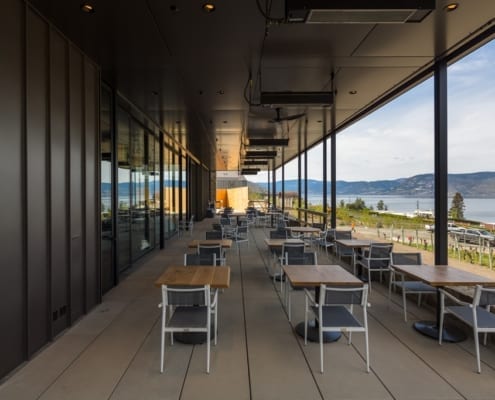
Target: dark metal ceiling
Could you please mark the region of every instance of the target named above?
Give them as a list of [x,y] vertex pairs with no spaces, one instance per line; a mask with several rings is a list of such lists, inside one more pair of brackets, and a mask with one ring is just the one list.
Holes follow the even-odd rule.
[[[256,0],[231,1],[216,0],[216,12],[207,14],[202,9],[203,0],[89,0],[96,10],[91,14],[82,13],[79,0],[30,0],[36,8],[101,66],[103,78],[148,115],[166,131],[181,141],[205,164],[214,170],[240,170],[240,157],[248,138],[289,137],[289,145],[285,151],[285,161],[298,153],[298,133],[307,134],[307,145],[311,146],[322,138],[325,124],[329,128],[329,108],[318,105],[306,106],[281,106],[280,118],[305,112],[306,117],[288,121],[273,122],[277,115],[275,108],[258,105],[260,91],[331,91],[331,77],[334,72],[336,124],[341,126],[399,86],[431,66],[435,59],[453,51],[474,36],[491,27],[495,16],[495,0],[461,0],[455,12],[445,12],[446,0],[436,0],[436,9],[420,23],[388,24],[306,24],[268,23],[258,8]],[[274,0],[270,15],[277,18],[284,15],[284,0]],[[279,151],[275,164],[282,163]],[[266,4],[265,0],[258,0],[262,7]],[[245,100],[250,97],[251,105]]]

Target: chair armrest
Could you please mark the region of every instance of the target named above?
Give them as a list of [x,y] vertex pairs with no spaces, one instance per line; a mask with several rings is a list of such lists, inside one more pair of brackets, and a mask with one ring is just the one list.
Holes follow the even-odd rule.
[[312,294],[309,289],[305,288],[304,287],[304,291],[307,299],[310,301],[311,305],[315,305],[317,304]]
[[214,289],[213,300],[210,304],[211,309],[212,308],[215,308],[218,301],[218,290],[216,289]]
[[473,307],[471,303],[469,303],[462,301],[448,292],[443,289],[439,289],[442,303],[444,302],[444,297],[446,296],[457,304],[464,306],[467,306],[471,308]]

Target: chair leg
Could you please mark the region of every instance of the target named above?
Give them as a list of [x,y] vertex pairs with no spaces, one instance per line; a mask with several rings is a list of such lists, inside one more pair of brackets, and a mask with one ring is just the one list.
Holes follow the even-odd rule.
[[207,332],[207,354],[206,367],[206,371],[209,375],[210,369],[210,337],[211,333],[210,331],[210,327],[208,327]]
[[402,289],[403,305],[404,317],[404,321],[407,322],[407,300],[406,293],[407,293],[405,288],[403,285]]
[[320,354],[320,371],[323,375],[324,369],[323,362],[324,364],[323,355],[323,332],[320,326],[319,331],[319,336]]
[[366,361],[366,370],[369,374],[370,370],[369,361],[369,349],[368,330],[366,329],[364,333],[365,333],[365,343]]
[[161,347],[160,366],[160,372],[163,373],[164,365],[164,361],[165,341],[165,337],[164,324],[164,320],[165,320],[163,315],[162,313],[162,318],[161,337]]
[[474,329],[474,337],[476,356],[477,367],[477,371],[480,375],[481,371],[480,352],[479,347],[479,333],[478,335],[477,329]]

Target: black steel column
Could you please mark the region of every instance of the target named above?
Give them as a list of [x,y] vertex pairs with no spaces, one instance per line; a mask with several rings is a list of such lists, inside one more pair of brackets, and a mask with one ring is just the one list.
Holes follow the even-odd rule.
[[330,129],[331,133],[331,168],[330,172],[331,176],[331,227],[336,229],[336,206],[337,208],[336,199],[336,145],[337,147],[336,138],[336,89],[334,83],[334,75],[332,72],[332,83],[333,103],[331,107]]
[[270,179],[270,164],[268,160],[267,180],[267,208],[269,208],[270,200],[271,196]]
[[445,60],[441,60],[435,64],[434,83],[434,98],[435,102],[434,106],[435,146],[434,150],[435,154],[435,169],[434,173],[435,179],[435,246],[434,252],[436,265],[444,265],[448,264],[448,242],[447,233],[448,211],[448,169],[447,106],[447,65]]
[[326,108],[323,108],[323,125],[322,129],[323,137],[324,138],[322,143],[323,145],[323,202],[323,206],[322,211],[325,215],[323,221],[326,227],[327,221],[327,179],[328,181],[327,172],[327,146],[326,127]]
[[159,243],[160,249],[163,249],[165,241],[164,239],[165,235],[164,204],[165,199],[164,194],[164,155],[163,157],[164,149],[164,135],[162,130],[160,130],[159,137],[159,150],[160,148],[159,157],[159,197],[160,201],[159,216]]
[[305,223],[307,223],[308,217],[307,213],[308,205],[308,186],[307,182],[308,178],[308,172],[307,151],[307,134],[308,120],[306,116],[304,123],[304,206],[305,210],[304,215],[304,219]]
[[285,158],[284,149],[282,146],[282,153],[281,158],[282,156],[281,165],[281,180],[282,178],[281,187],[281,207],[282,211],[285,211]]
[[275,161],[275,157],[272,161],[272,208],[276,208],[276,176]]
[[302,196],[301,177],[301,167],[302,169],[301,160],[301,149],[302,145],[301,140],[301,123],[299,123],[298,126],[298,198],[297,202],[298,206],[298,221],[302,220],[301,219],[301,214],[300,210],[302,206],[301,200]]

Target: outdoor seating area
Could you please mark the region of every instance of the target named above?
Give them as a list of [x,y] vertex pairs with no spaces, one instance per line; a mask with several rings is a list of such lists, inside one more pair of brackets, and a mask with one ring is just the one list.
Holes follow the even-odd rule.
[[[32,398],[47,399],[67,398],[76,399],[196,399],[200,398],[245,399],[491,399],[495,390],[495,344],[489,333],[487,346],[480,346],[481,375],[477,373],[477,360],[472,328],[446,313],[445,320],[464,331],[468,339],[455,343],[443,343],[421,334],[411,326],[416,322],[435,319],[436,307],[429,301],[418,306],[414,298],[408,299],[407,312],[408,322],[404,323],[403,299],[400,290],[389,293],[389,272],[382,271],[383,279],[373,277],[372,291],[353,274],[352,258],[341,260],[325,248],[312,246],[300,239],[306,253],[315,254],[305,265],[283,265],[294,269],[286,286],[273,279],[273,245],[269,247],[269,231],[261,227],[249,226],[249,246],[235,246],[224,239],[205,239],[206,232],[211,230],[211,219],[195,222],[191,234],[169,242],[166,251],[156,251],[147,255],[121,283],[105,295],[102,303],[3,382],[0,387],[0,399]],[[219,241],[226,266],[199,266],[219,272],[202,274],[201,302],[205,307],[201,321],[211,319],[213,330],[204,324],[195,329],[211,336],[211,350],[206,343],[188,344],[175,339],[171,347],[168,332],[175,329],[186,331],[192,328],[162,325],[162,310],[156,305],[177,300],[175,295],[161,290],[156,282],[170,282],[172,271],[189,270],[189,275],[180,275],[183,281],[200,282],[192,267],[182,264],[202,263],[203,257],[194,257],[199,246]],[[342,332],[336,340],[320,343],[304,339],[305,319],[309,317],[324,321],[323,330]],[[324,281],[321,274],[330,272],[334,282],[340,282],[340,292],[327,283],[318,298],[310,287]],[[326,316],[336,312],[343,318],[337,327],[327,323]],[[313,261],[319,264],[313,275],[306,273],[306,283],[298,278],[305,268],[314,268]],[[352,319],[348,314],[343,304],[354,304]],[[306,297],[308,292],[315,303],[306,309]],[[286,303],[289,287],[291,307]],[[215,295],[209,298],[210,283]],[[308,290],[294,290],[299,284]],[[167,333],[162,343],[162,330]],[[218,261],[216,254],[210,258]]]

